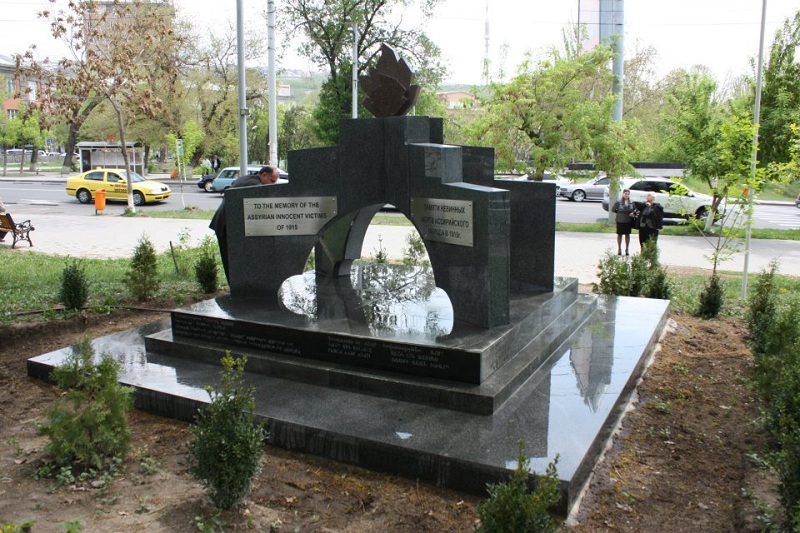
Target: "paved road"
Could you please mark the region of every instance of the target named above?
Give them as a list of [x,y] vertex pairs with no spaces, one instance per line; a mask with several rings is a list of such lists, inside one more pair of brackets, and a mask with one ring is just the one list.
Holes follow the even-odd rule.
[[[26,212],[21,205],[13,213],[17,222],[29,218],[37,229],[31,234],[35,246],[30,249],[26,243],[20,243],[16,249],[22,254],[30,250],[53,255],[94,258],[117,258],[130,257],[140,237],[146,234],[159,252],[169,250],[170,241],[177,244],[181,233],[188,232],[194,245],[208,235],[213,235],[206,220],[139,218],[129,218],[105,214],[97,215],[93,212],[78,216],[43,214],[34,210]],[[613,251],[616,237],[611,234],[556,232],[556,276],[577,277],[581,283],[597,282],[597,263],[607,251]],[[780,273],[800,276],[800,241],[752,240],[748,272],[755,274],[768,267],[770,259],[780,260]],[[710,268],[710,264],[705,257],[712,252],[712,246],[701,237],[683,237],[661,236],[659,240],[660,255],[663,265]],[[391,258],[402,258],[408,233],[415,230],[406,226],[371,226],[362,249],[362,256],[373,256],[381,246]],[[722,270],[742,272],[745,256],[741,251],[721,266]],[[635,234],[631,252],[639,252]],[[8,240],[0,245],[9,248]]]
[[[21,206],[31,209],[35,207],[46,214],[81,214],[93,211],[93,206],[80,204],[76,199],[66,195],[64,189],[64,180],[53,177],[0,178],[0,194],[5,202],[14,210]],[[189,207],[207,210],[216,209],[222,198],[220,194],[204,192],[195,185],[195,180],[186,181],[181,188],[181,183],[158,174],[160,179],[169,184],[173,193],[169,201],[143,206],[139,209],[144,212],[179,209]],[[795,208],[791,202],[783,202],[779,205],[761,203],[755,207],[753,228],[795,229],[800,227],[800,209]],[[599,220],[606,220],[608,215],[602,208],[600,202],[574,202],[563,199],[556,199],[556,222],[584,223],[593,223]],[[106,207],[106,214],[117,215],[122,214],[126,207],[124,202],[109,202]]]

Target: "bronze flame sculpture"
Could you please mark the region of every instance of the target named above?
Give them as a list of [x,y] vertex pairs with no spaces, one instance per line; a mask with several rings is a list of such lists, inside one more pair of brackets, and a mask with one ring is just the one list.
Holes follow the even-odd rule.
[[374,116],[379,117],[405,116],[414,105],[419,94],[420,87],[414,84],[414,75],[405,60],[399,57],[394,49],[384,43],[381,47],[381,55],[375,67],[371,68],[368,74],[359,77],[361,86],[367,96],[364,101],[364,105]]

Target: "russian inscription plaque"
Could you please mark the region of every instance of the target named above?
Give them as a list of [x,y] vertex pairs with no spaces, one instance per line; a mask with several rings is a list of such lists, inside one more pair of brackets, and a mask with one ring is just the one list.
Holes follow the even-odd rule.
[[462,246],[473,247],[473,201],[468,201],[432,198],[421,198],[413,197],[411,201],[411,218],[416,223],[422,237],[429,240]]

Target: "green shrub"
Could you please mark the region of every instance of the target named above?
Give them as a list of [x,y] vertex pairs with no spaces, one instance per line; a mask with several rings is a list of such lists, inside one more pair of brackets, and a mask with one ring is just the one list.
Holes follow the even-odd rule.
[[599,283],[593,284],[593,292],[601,294],[623,296],[642,296],[653,298],[669,299],[671,295],[671,285],[665,269],[658,262],[658,249],[653,241],[648,241],[642,249],[642,253],[633,255],[630,259],[607,252],[603,259],[598,263],[598,273]]
[[30,533],[32,530],[32,526],[36,524],[34,520],[29,520],[19,523],[12,523],[4,521],[0,522],[0,533]]
[[713,274],[708,280],[700,294],[699,301],[699,306],[696,315],[702,318],[710,319],[718,316],[724,304],[724,291],[718,274]]
[[133,405],[132,389],[118,384],[120,368],[118,363],[110,357],[103,357],[98,364],[93,361],[94,352],[89,340],[85,338],[79,343],[78,348],[66,360],[64,365],[55,368],[52,375],[58,386],[66,391],[48,412],[46,423],[41,426],[41,431],[50,439],[45,449],[57,467],[74,467],[76,463],[82,468],[103,470],[128,453],[131,445],[131,434],[126,415]]
[[197,281],[204,293],[209,294],[215,292],[218,287],[218,279],[217,256],[216,251],[210,239],[206,239],[201,245],[200,256],[195,265],[195,277]]
[[61,287],[59,299],[64,305],[67,310],[79,310],[87,303],[89,285],[85,273],[85,266],[79,259],[68,260],[62,272]]
[[518,463],[514,473],[508,483],[493,484],[488,486],[489,499],[478,507],[480,522],[477,531],[485,533],[513,533],[518,532],[535,533],[556,531],[557,525],[547,510],[559,502],[560,496],[556,466],[558,459],[548,465],[545,475],[537,478],[536,492],[531,493],[528,488],[529,462],[524,453],[524,443],[520,440]]
[[748,306],[747,321],[751,336],[751,345],[755,354],[763,353],[768,337],[769,326],[775,316],[777,305],[776,275],[778,268],[778,261],[772,260],[768,270],[763,271],[758,275],[755,287],[749,299]]
[[631,296],[632,277],[631,264],[623,257],[607,252],[598,264],[598,274],[599,282],[593,285],[593,292],[608,295]]
[[640,253],[641,254],[634,254],[630,260],[630,281],[629,296],[638,296],[642,295],[648,282],[648,280],[650,269],[650,264],[646,256]]
[[777,450],[770,456],[779,480],[778,491],[787,519],[787,529],[793,531],[800,531],[800,297],[794,292],[781,299],[777,289],[775,275],[777,264],[772,262],[769,270],[762,273],[751,296],[747,318],[750,329],[755,360],[753,381],[762,403],[762,422],[775,440]]
[[126,285],[134,298],[141,302],[149,300],[158,290],[161,283],[158,276],[157,259],[155,249],[153,245],[146,236],[142,236],[139,241],[136,247],[127,273],[125,277]]
[[263,426],[255,423],[254,409],[255,405],[252,387],[245,387],[243,375],[246,358],[234,359],[229,352],[222,358],[221,384],[218,389],[206,387],[212,402],[199,412],[191,429],[193,438],[189,444],[190,460],[189,470],[193,477],[205,485],[214,504],[220,509],[227,510],[239,503],[250,490],[253,478],[259,473],[262,464],[263,444],[266,434]]
[[419,235],[412,232],[407,235],[406,242],[406,247],[403,252],[402,264],[410,266],[431,266],[427,258],[427,251],[423,239]]
[[672,295],[672,284],[668,276],[665,268],[659,265],[655,267],[650,273],[644,288],[642,295],[648,298],[662,299],[667,300],[671,299]]

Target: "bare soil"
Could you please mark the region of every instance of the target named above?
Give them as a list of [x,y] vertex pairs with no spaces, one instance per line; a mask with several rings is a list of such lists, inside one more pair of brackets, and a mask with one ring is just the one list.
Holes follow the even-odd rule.
[[[34,520],[33,532],[64,532],[66,521],[79,521],[85,531],[114,532],[192,532],[220,521],[226,531],[379,532],[443,532],[472,531],[478,520],[477,506],[483,499],[410,480],[372,472],[266,446],[264,468],[242,508],[217,515],[200,486],[187,475],[185,445],[189,437],[189,425],[135,410],[130,414],[135,450],[126,460],[122,474],[108,485],[76,481],[59,486],[54,480],[35,480],[32,473],[45,461],[43,437],[35,429],[60,394],[55,387],[26,377],[25,359],[74,343],[84,335],[94,337],[140,325],[164,317],[163,311],[120,311],[109,316],[90,316],[44,324],[32,323],[0,329],[0,522]],[[755,420],[759,411],[746,382],[753,362],[742,321],[731,317],[705,322],[678,312],[638,389],[638,394],[590,483],[578,510],[562,526],[563,532],[612,532],[761,531],[755,500],[775,504],[773,477],[752,458],[764,455],[768,442]]]

